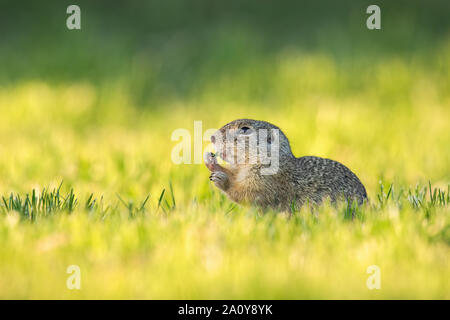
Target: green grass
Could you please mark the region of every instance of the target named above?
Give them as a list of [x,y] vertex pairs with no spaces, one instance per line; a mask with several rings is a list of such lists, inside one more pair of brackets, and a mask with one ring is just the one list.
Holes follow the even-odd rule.
[[[4,31],[0,52],[0,298],[365,298],[450,298],[450,211],[449,207],[450,161],[450,23],[446,1],[382,1],[382,31],[370,31],[365,28],[365,10],[370,3],[349,1],[285,1],[283,5],[247,0],[222,2],[200,1],[188,8],[187,2],[173,0],[169,6],[164,1],[112,3],[107,8],[82,0],[82,31],[69,31],[65,27],[65,5],[62,1],[28,4],[8,0],[0,5],[0,28]],[[185,128],[192,133],[194,120],[202,120],[203,130],[217,128],[239,117],[271,121],[286,133],[295,156],[316,155],[340,161],[356,173],[366,187],[371,203],[361,208],[325,205],[312,211],[305,208],[290,217],[273,211],[262,214],[254,208],[235,205],[210,184],[208,171],[203,164],[174,164],[171,160],[173,130]],[[66,285],[68,265],[78,265],[81,270],[81,290],[69,290]],[[367,290],[368,266],[379,265],[381,274],[381,290]],[[204,140],[202,150],[209,146]]]
[[[1,255],[4,262],[0,268],[2,275],[0,285],[7,298],[275,298],[449,298],[449,279],[448,257],[450,241],[449,201],[450,184],[446,191],[429,186],[397,191],[392,185],[386,191],[381,183],[377,199],[364,207],[350,208],[346,205],[330,206],[325,204],[313,212],[306,208],[289,216],[273,212],[262,214],[255,210],[231,206],[225,201],[212,201],[205,203],[193,203],[181,209],[175,208],[175,195],[162,193],[153,206],[147,198],[137,204],[120,198],[109,203],[90,195],[81,201],[72,190],[62,193],[60,188],[38,194],[35,190],[23,197],[13,194],[3,198],[2,217],[0,221]],[[66,267],[74,264],[81,266],[82,290],[66,289]],[[366,286],[366,268],[374,264],[380,266],[382,286],[380,290],[368,290]]]

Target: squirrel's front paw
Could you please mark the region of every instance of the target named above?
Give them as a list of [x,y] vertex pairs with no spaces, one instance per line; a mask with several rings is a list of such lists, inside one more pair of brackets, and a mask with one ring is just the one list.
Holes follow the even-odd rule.
[[219,188],[223,190],[226,190],[228,187],[228,177],[225,172],[217,171],[215,172],[214,172],[210,175],[209,179],[214,182],[215,185]]
[[212,172],[216,170],[218,164],[217,163],[217,158],[216,158],[214,153],[208,152],[207,151],[204,155],[204,162],[207,168]]

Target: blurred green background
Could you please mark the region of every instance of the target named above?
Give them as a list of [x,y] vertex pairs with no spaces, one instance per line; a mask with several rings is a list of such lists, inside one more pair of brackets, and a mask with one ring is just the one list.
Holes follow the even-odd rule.
[[[326,240],[336,222],[322,224],[317,239],[297,239],[305,230],[277,219],[280,228],[288,228],[288,239],[267,237],[266,232],[281,232],[269,220],[256,225],[245,207],[236,209],[244,215],[233,225],[224,214],[231,203],[210,186],[207,169],[201,164],[174,165],[171,160],[173,130],[184,127],[193,133],[193,120],[202,120],[203,130],[219,127],[237,118],[253,118],[273,122],[286,133],[296,156],[314,155],[335,159],[350,167],[366,186],[370,199],[376,199],[380,180],[401,189],[430,183],[446,191],[450,178],[450,3],[446,1],[376,1],[381,10],[381,30],[366,29],[366,9],[372,1],[205,1],[58,1],[32,2],[0,0],[0,194],[8,196],[11,191],[21,194],[63,184],[63,191],[73,188],[82,201],[91,194],[116,208],[121,206],[118,196],[138,204],[150,193],[149,210],[154,213],[161,191],[172,185],[177,204],[173,220],[116,221],[110,229],[98,221],[91,223],[80,208],[77,219],[62,216],[59,221],[42,219],[41,225],[17,224],[2,212],[3,240],[0,297],[183,297],[293,298],[308,297],[371,297],[363,285],[361,291],[347,281],[347,287],[337,283],[328,286],[324,279],[332,274],[346,282],[345,269],[365,273],[365,265],[386,252],[385,264],[404,266],[403,273],[418,259],[424,259],[414,283],[405,279],[400,288],[393,287],[377,297],[448,297],[448,241],[435,245],[419,237],[417,243],[410,241],[424,225],[422,220],[391,222],[392,212],[386,209],[387,221],[377,221],[391,233],[364,235],[345,224]],[[52,286],[43,287],[39,276],[24,275],[30,262],[50,279],[55,273],[64,280],[66,263],[77,259],[91,268],[91,279],[105,272],[117,286],[92,282],[92,287],[75,296]],[[270,266],[284,271],[304,264],[283,265],[288,250],[296,250],[299,241],[318,249],[318,255],[312,255],[314,270],[304,270],[304,279],[271,278]],[[196,269],[191,250],[221,256],[232,265],[220,267],[209,281],[187,271]],[[338,255],[352,242],[360,240],[364,257],[355,264],[350,255],[334,271],[321,269],[325,261],[340,261]],[[66,7],[72,3],[81,7],[81,30],[66,29]],[[433,235],[448,229],[448,205],[430,225]],[[44,255],[32,248],[41,241],[55,243],[56,252]],[[378,236],[393,241],[384,251],[370,251]],[[148,267],[156,268],[155,278],[129,279],[126,273],[144,274]],[[256,259],[269,261],[266,267],[253,265],[252,250],[257,250]],[[184,285],[172,279],[187,272],[192,280]],[[223,238],[232,242],[223,253],[215,247]],[[83,244],[70,236],[85,228]],[[261,252],[245,230],[255,230]],[[212,237],[211,248],[203,248],[205,238]],[[182,246],[187,238],[194,242],[188,250]],[[223,284],[212,291],[207,288],[213,282]],[[294,261],[308,256],[296,252]],[[154,283],[160,279],[153,291],[146,284]],[[145,234],[138,241],[133,232]],[[163,267],[180,265],[169,271]],[[391,279],[399,275],[392,270]]]
[[[115,190],[123,187],[119,177],[108,178],[107,170],[95,172],[97,166],[119,166],[117,172],[145,187],[168,182],[167,176],[156,173],[170,171],[181,179],[196,180],[192,190],[198,195],[198,186],[208,184],[198,166],[172,166],[168,158],[171,149],[158,146],[170,146],[170,133],[177,128],[193,129],[193,120],[203,120],[203,128],[217,128],[239,116],[268,120],[285,130],[297,155],[315,154],[341,160],[360,175],[371,191],[380,178],[413,184],[420,180],[442,182],[449,181],[448,123],[449,115],[449,3],[444,1],[382,1],[382,29],[371,31],[366,28],[366,9],[370,2],[338,1],[180,1],[80,2],[82,30],[67,30],[66,23],[68,2],[28,3],[2,0],[0,10],[0,28],[3,37],[0,45],[1,123],[2,151],[0,191],[27,190],[31,183],[46,184],[55,179],[80,184],[86,183],[111,186]],[[135,146],[140,154],[143,148],[148,156],[126,154]],[[28,161],[35,153],[45,156],[37,163]],[[98,147],[108,149],[103,152],[94,152]],[[118,139],[104,139],[116,135]]]

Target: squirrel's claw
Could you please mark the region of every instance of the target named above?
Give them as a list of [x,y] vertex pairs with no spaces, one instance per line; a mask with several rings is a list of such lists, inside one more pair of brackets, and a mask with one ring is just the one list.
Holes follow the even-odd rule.
[[228,178],[227,174],[221,171],[215,171],[217,172],[213,172],[210,176],[210,180],[214,182],[215,185],[219,188],[223,190],[226,190],[228,187]]

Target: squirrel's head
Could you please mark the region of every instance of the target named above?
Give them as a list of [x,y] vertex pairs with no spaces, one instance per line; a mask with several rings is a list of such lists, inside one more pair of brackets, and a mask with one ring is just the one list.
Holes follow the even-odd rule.
[[294,157],[291,151],[288,139],[280,129],[276,126],[267,122],[249,119],[238,119],[227,124],[218,130],[211,136],[211,140],[218,155],[228,163],[240,165],[269,165],[276,156],[277,163],[281,160]]

